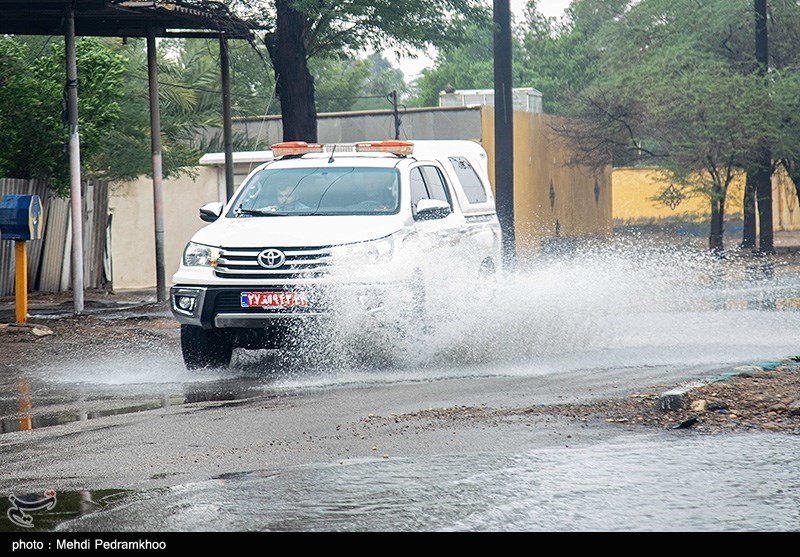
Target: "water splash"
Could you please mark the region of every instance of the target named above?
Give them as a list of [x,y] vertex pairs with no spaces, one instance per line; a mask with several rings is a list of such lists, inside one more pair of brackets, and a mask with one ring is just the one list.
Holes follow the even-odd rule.
[[[787,262],[769,264],[740,258],[719,259],[702,250],[622,240],[615,243],[589,246],[564,257],[523,260],[516,269],[485,280],[473,274],[451,274],[448,281],[427,286],[425,325],[413,311],[409,313],[407,294],[386,300],[386,311],[365,317],[357,312],[340,312],[332,329],[311,334],[296,351],[311,356],[315,368],[346,369],[364,367],[424,368],[429,367],[554,362],[584,354],[583,366],[591,367],[613,350],[615,357],[607,360],[607,365],[631,365],[738,361],[747,358],[788,356],[798,347],[800,281]],[[457,270],[455,262],[441,261],[442,265]]]

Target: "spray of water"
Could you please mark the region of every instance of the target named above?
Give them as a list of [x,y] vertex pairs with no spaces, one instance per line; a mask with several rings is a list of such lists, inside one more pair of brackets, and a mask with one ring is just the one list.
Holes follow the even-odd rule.
[[267,379],[273,386],[338,382],[413,380],[468,374],[532,374],[643,366],[727,363],[791,356],[800,351],[800,278],[796,261],[757,260],[747,257],[716,258],[702,248],[657,244],[635,236],[581,247],[570,252],[520,260],[515,269],[504,269],[491,276],[479,276],[474,268],[464,268],[462,254],[438,261],[439,274],[425,284],[422,298],[418,286],[390,288],[379,293],[364,290],[383,304],[381,311],[367,312],[352,298],[332,301],[332,320],[297,328],[284,350],[235,351],[231,369],[184,370],[176,341],[166,344],[162,337],[124,349],[95,350],[91,358],[59,363],[57,374],[48,362],[42,372],[69,382],[111,384],[212,382],[243,377]]
[[490,277],[480,277],[471,269],[462,269],[457,260],[438,262],[448,272],[445,280],[426,283],[424,311],[402,288],[385,294],[383,310],[368,315],[351,305],[343,304],[328,328],[305,331],[302,342],[284,353],[289,359],[305,358],[314,369],[392,368],[421,369],[428,367],[490,366],[520,363],[581,361],[577,366],[589,368],[606,358],[606,364],[615,366],[704,362],[783,356],[797,346],[800,314],[796,311],[800,288],[796,275],[752,259],[715,257],[700,249],[648,243],[636,238],[589,246],[562,255],[521,260],[515,269],[506,269]]

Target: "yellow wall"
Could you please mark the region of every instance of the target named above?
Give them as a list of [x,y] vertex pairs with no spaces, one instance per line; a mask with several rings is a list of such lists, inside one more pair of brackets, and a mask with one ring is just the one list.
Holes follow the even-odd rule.
[[[672,209],[656,198],[670,185],[669,179],[656,169],[650,168],[615,168],[612,173],[613,205],[613,219],[616,224],[649,224],[667,221],[706,221],[710,215],[709,200],[701,194],[689,195]],[[790,179],[781,168],[773,177],[773,206],[775,230],[800,230],[800,210],[795,189]],[[742,219],[742,195],[745,177],[741,173],[734,180],[729,189],[726,206],[726,218]]]
[[[109,189],[109,210],[112,216],[111,248],[113,285],[115,289],[145,288],[156,286],[155,259],[155,243],[152,180],[142,177],[134,181],[114,184]],[[163,181],[164,205],[164,240],[166,280],[170,285],[172,276],[178,268],[184,247],[194,233],[207,224],[199,219],[199,207],[206,203],[219,200],[219,188],[217,170],[209,167],[199,167],[193,170],[197,174]]]
[[[586,167],[566,166],[571,154],[568,146],[550,129],[559,119],[549,115],[514,111],[514,202],[517,251],[522,255],[537,253],[543,239],[555,237],[557,226],[560,235],[570,237],[608,235],[612,234],[612,196],[610,167],[596,174]],[[483,108],[482,113],[482,144],[488,155],[490,179],[494,185],[494,113],[492,108]],[[555,196],[551,205],[551,182]],[[598,190],[597,199],[595,195],[595,183]]]
[[786,173],[782,169],[773,176],[773,215],[775,230],[800,230],[800,205],[798,201],[796,188]]

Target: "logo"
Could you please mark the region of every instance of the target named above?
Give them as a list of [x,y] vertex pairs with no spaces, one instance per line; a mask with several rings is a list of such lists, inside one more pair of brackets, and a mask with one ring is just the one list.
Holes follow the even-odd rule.
[[15,525],[25,528],[33,528],[33,517],[26,513],[41,510],[52,510],[57,503],[55,490],[45,490],[42,497],[37,494],[19,497],[12,495],[8,497],[11,505],[7,512],[8,517]]
[[284,253],[277,249],[267,249],[258,254],[257,261],[259,265],[267,269],[275,269],[280,267],[285,263],[286,257]]

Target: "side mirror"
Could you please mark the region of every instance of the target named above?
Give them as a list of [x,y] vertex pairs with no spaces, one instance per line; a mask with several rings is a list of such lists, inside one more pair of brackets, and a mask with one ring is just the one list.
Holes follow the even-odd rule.
[[416,206],[415,219],[420,220],[433,220],[447,217],[452,211],[450,205],[445,201],[434,199],[426,199],[420,199]]
[[212,202],[202,206],[199,211],[201,220],[208,222],[213,222],[217,220],[221,215],[224,205],[219,202]]

